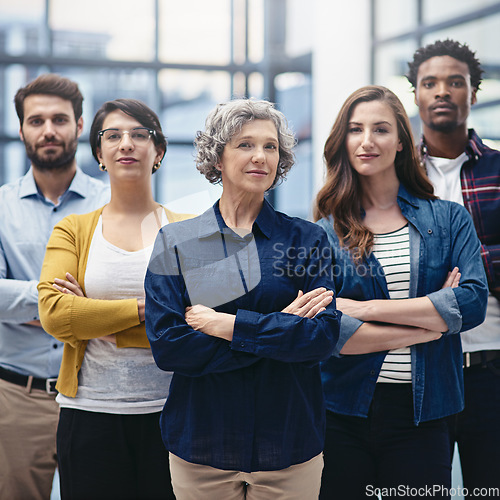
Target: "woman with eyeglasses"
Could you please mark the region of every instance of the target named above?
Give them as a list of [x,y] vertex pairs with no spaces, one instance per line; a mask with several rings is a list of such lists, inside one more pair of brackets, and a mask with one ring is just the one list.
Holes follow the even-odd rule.
[[61,409],[57,435],[57,449],[62,499],[104,499],[174,498],[170,481],[168,457],[160,435],[159,416],[168,394],[171,374],[156,367],[145,331],[144,277],[157,232],[163,225],[187,218],[169,211],[153,199],[150,176],[159,168],[166,151],[166,142],[157,115],[142,102],[130,99],[118,99],[105,103],[98,111],[91,126],[90,141],[92,152],[102,170],[108,172],[112,198],[107,205],[89,214],[68,216],[55,226],[48,244],[38,289],[40,317],[45,331],[65,343],[62,363],[57,385],[57,399]]

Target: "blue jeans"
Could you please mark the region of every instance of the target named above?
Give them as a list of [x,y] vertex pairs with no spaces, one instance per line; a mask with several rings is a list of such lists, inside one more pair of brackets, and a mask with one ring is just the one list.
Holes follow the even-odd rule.
[[456,441],[458,445],[464,485],[470,492],[475,488],[484,488],[489,487],[500,488],[500,359],[496,359],[489,362],[486,367],[477,365],[464,369],[465,399],[465,407],[464,411],[449,418],[451,444],[452,450]]
[[[419,427],[413,424],[413,401],[411,384],[395,384],[383,383],[377,385],[367,418],[350,416],[327,412],[327,423],[322,482],[320,500],[353,500],[375,498],[374,493],[380,491],[384,499],[384,488],[395,488],[397,492],[405,491],[407,498],[426,496],[413,494],[418,488],[437,489],[431,498],[449,498],[448,491],[451,487],[451,459],[446,420],[440,419],[420,423]],[[392,498],[398,495],[387,493]]]

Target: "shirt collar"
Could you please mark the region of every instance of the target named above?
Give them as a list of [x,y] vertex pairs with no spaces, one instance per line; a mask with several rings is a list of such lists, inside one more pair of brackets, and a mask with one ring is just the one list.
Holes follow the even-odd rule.
[[474,158],[477,161],[482,157],[483,153],[484,146],[481,140],[477,134],[473,129],[469,129],[469,140],[468,144],[466,148],[466,152],[470,159]]
[[83,198],[85,198],[91,194],[90,191],[88,180],[85,174],[77,166],[75,175],[67,191],[68,192],[72,192],[78,195]]
[[[201,238],[205,238],[211,236],[216,233],[225,232],[229,229],[222,218],[219,207],[219,199],[212,207],[203,213],[200,217],[198,237]],[[271,238],[273,228],[276,221],[276,212],[268,201],[264,199],[262,208],[254,224],[254,228],[257,227],[264,236],[269,239]]]
[[399,187],[398,194],[398,200],[402,200],[408,204],[409,204],[416,208],[419,208],[419,198],[410,193],[402,183],[401,182]]
[[19,194],[21,198],[38,195],[39,193],[35,180],[34,181],[32,166],[28,171],[21,180]]
[[[68,192],[72,192],[85,199],[89,194],[89,187],[86,181],[85,174],[77,167],[75,175],[72,180],[71,184],[61,198]],[[30,166],[29,170],[21,180],[20,191],[20,198],[39,195],[43,197],[42,193],[39,190],[33,175],[33,167]]]
[[[477,162],[482,156],[482,150],[484,146],[481,140],[477,134],[474,129],[469,129],[468,132],[469,140],[466,146],[465,151],[469,159],[475,159]],[[425,139],[422,135],[418,149],[420,156],[421,161],[424,165],[429,155],[426,143],[425,144]]]

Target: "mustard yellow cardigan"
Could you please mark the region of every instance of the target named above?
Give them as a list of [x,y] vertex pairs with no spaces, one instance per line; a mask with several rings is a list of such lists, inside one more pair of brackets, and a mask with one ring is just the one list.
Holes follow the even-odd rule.
[[[111,334],[116,334],[117,347],[134,347],[149,348],[144,322],[139,322],[137,299],[109,300],[92,299],[61,293],[52,286],[55,278],[65,279],[67,271],[74,276],[85,293],[84,279],[90,246],[97,223],[104,207],[87,214],[67,216],[55,226],[47,246],[38,287],[40,320],[45,331],[59,340],[65,343],[60,371],[56,387],[61,393],[69,397],[75,397],[78,389],[78,374],[82,364],[88,340]],[[168,221],[173,222],[184,220],[193,216],[184,214],[177,214],[165,209]]]

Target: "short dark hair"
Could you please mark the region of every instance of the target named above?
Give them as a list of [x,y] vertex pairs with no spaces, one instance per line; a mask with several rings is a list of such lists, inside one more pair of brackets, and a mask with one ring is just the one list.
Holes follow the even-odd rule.
[[14,100],[16,111],[19,118],[21,127],[22,127],[24,119],[24,102],[27,96],[40,94],[47,95],[54,95],[71,102],[74,111],[75,121],[78,121],[82,115],[82,109],[83,97],[76,82],[70,80],[57,74],[49,73],[41,75],[31,82],[17,91]]
[[163,133],[159,119],[156,113],[140,100],[121,98],[111,101],[105,102],[97,112],[94,118],[90,129],[89,140],[93,156],[99,162],[97,154],[97,150],[100,146],[100,137],[98,133],[102,129],[103,123],[107,115],[114,111],[121,111],[135,119],[143,126],[154,131],[153,138],[156,147],[160,147],[165,153],[167,148],[167,143],[166,138]]
[[471,79],[471,86],[478,90],[482,80],[483,70],[478,59],[476,58],[475,53],[469,48],[467,44],[462,44],[456,41],[449,39],[443,41],[439,40],[433,43],[420,48],[413,54],[413,61],[408,63],[409,71],[406,77],[414,88],[416,88],[418,70],[421,64],[432,57],[441,56],[449,56],[467,64],[468,66]]

